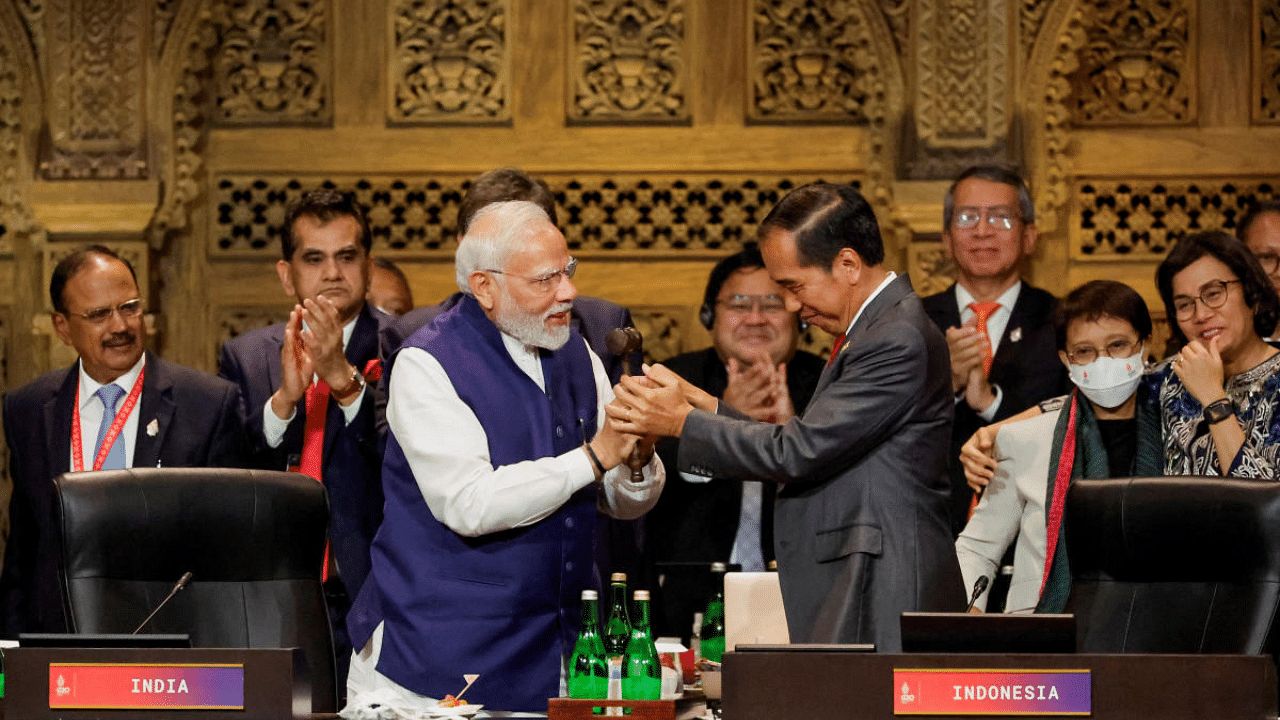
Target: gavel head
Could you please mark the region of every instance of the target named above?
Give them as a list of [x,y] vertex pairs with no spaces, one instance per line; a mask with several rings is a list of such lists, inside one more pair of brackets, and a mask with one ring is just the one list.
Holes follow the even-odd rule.
[[606,336],[606,344],[608,351],[623,358],[624,372],[629,375],[635,374],[636,368],[631,367],[630,355],[642,349],[643,339],[641,334],[635,327],[623,327],[609,330]]

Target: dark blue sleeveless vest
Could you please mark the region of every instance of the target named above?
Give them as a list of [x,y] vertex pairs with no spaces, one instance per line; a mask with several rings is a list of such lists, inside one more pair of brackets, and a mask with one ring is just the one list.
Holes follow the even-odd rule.
[[[455,533],[431,515],[395,436],[388,436],[382,476],[386,500],[384,519],[371,548],[372,571],[347,620],[355,648],[363,647],[380,621],[386,623],[378,671],[412,691],[438,698],[461,689],[463,673],[481,674],[466,698],[494,710],[546,712],[548,698],[558,696],[561,658],[570,654],[578,632],[580,592],[591,586],[597,490],[594,483],[576,493],[552,515],[531,526],[470,538]],[[576,329],[561,351],[541,351],[546,393],[514,363],[497,330],[473,298],[468,297],[406,340],[403,346],[423,348],[443,366],[460,398],[470,407],[485,430],[494,468],[572,451],[595,434],[598,401],[587,347]]]

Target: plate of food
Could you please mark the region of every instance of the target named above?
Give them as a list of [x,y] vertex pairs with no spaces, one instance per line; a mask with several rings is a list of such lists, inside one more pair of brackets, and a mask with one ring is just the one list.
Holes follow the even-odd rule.
[[456,698],[452,695],[447,695],[444,699],[440,700],[437,706],[430,711],[432,717],[439,718],[448,718],[471,717],[483,708],[483,704],[470,704],[464,699]]

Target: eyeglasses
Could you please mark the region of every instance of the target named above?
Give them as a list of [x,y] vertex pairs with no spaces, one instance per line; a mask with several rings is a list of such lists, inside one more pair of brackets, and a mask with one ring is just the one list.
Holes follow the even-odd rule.
[[1178,296],[1173,299],[1176,320],[1183,321],[1191,319],[1195,314],[1197,298],[1206,308],[1215,309],[1223,306],[1228,298],[1227,286],[1232,283],[1242,283],[1241,279],[1217,280],[1206,283],[1202,288],[1198,297]]
[[1254,253],[1255,260],[1257,260],[1266,274],[1270,275],[1276,273],[1277,269],[1280,269],[1280,254],[1273,252]]
[[977,227],[984,215],[990,228],[1001,230],[1012,230],[1014,223],[1021,220],[1020,215],[1009,208],[1004,206],[996,206],[984,209],[976,207],[964,207],[958,208],[953,216],[953,224],[959,229],[971,229]]
[[[1117,340],[1107,343],[1101,352],[1107,357],[1121,359],[1130,357],[1134,354],[1139,343],[1125,339],[1126,340]],[[1080,345],[1067,353],[1070,363],[1077,365],[1086,365],[1097,359],[1100,351],[1095,347],[1088,345]]]
[[559,287],[562,279],[573,279],[579,262],[576,258],[571,258],[565,268],[536,277],[531,277],[516,275],[495,269],[489,269],[487,272],[519,278],[527,281],[537,293],[549,294]]
[[716,303],[728,314],[739,315],[749,315],[753,309],[758,307],[761,314],[778,314],[787,312],[784,299],[775,293],[766,295],[733,295]]
[[133,319],[141,315],[146,307],[142,298],[135,298],[114,307],[109,306],[98,308],[84,312],[68,312],[62,313],[67,316],[75,315],[95,325],[107,322],[117,311],[124,320]]

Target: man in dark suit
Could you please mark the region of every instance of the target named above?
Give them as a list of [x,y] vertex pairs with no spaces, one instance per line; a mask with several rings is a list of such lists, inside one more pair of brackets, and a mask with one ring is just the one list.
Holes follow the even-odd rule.
[[1027,186],[1015,171],[1001,166],[974,166],[960,174],[949,189],[944,201],[943,246],[957,267],[957,282],[945,291],[922,299],[926,313],[946,335],[950,354],[951,376],[956,408],[949,459],[951,479],[951,520],[953,534],[958,535],[966,523],[974,494],[965,481],[959,458],[960,446],[981,427],[1013,415],[1041,401],[1067,392],[1071,388],[1064,366],[1058,359],[1052,317],[1057,302],[1052,295],[1021,281],[1021,262],[1032,253],[1037,237],[1033,204]]
[[370,544],[382,519],[381,450],[375,426],[373,384],[380,375],[376,336],[389,317],[364,301],[369,286],[371,237],[365,215],[351,194],[330,190],[309,191],[289,207],[282,230],[282,257],[276,266],[284,290],[296,303],[287,322],[241,334],[222,346],[219,373],[238,384],[244,397],[244,422],[249,431],[255,466],[270,469],[296,469],[323,482],[329,494],[331,511],[325,587],[330,606],[342,688],[345,684],[345,664],[351,654],[343,619],[370,570]]
[[[719,261],[710,274],[699,319],[712,335],[713,346],[673,357],[663,364],[689,382],[759,421],[784,423],[806,407],[824,367],[824,359],[797,349],[800,328],[797,314],[786,309],[783,289],[770,279],[758,248],[750,247]],[[763,571],[773,558],[773,511],[775,487],[758,482],[716,482],[709,478],[685,474],[670,478],[655,508],[646,516],[647,534],[659,581],[654,588],[654,623],[657,634],[689,637],[694,616],[710,596],[711,562],[731,562],[746,571]],[[665,465],[675,468],[679,441],[665,438],[656,446]]]
[[779,483],[774,531],[783,598],[793,643],[874,643],[882,653],[901,650],[899,619],[902,611],[962,611],[965,598],[947,520],[947,451],[953,407],[945,340],[924,312],[907,279],[884,268],[880,230],[868,202],[851,186],[814,184],[792,191],[763,220],[758,234],[769,275],[786,290],[786,305],[808,322],[837,337],[836,348],[804,413],[782,425],[757,422],[657,365],[643,378],[623,378],[606,413],[617,430],[637,434],[680,437],[678,470],[702,475]]
[[167,362],[144,349],[144,304],[131,265],[105,246],[91,246],[68,255],[54,269],[50,286],[53,325],[60,339],[77,350],[80,360],[70,368],[51,371],[10,392],[4,397],[3,414],[14,490],[9,509],[11,527],[0,584],[3,609],[1,635],[14,638],[20,632],[63,632],[67,630],[57,575],[57,547],[53,505],[53,478],[70,471],[140,467],[178,467],[237,466],[244,438],[238,414],[239,396],[235,386],[216,377]]

